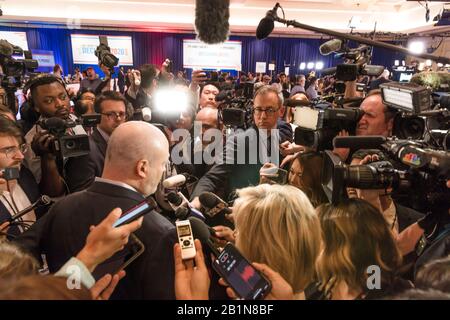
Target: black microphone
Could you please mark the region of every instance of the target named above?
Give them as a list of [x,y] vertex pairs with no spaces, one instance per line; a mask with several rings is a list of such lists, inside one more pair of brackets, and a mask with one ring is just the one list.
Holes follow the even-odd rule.
[[336,72],[337,68],[336,67],[332,67],[330,68],[322,69],[320,72],[321,76],[323,76],[334,75]]
[[16,214],[10,217],[8,221],[11,222],[20,218],[24,215],[28,213],[36,208],[40,206],[44,206],[48,205],[52,203],[52,201],[50,197],[46,195],[42,195],[39,199],[32,204],[26,208],[20,211]]
[[221,43],[227,40],[229,32],[229,10],[230,0],[196,0],[195,19],[195,25],[198,37],[198,39],[207,44],[214,44]]
[[194,208],[191,207],[188,200],[187,200],[181,192],[171,192],[167,195],[167,199],[170,205],[175,212],[175,214],[178,218],[178,214],[181,218],[183,216],[187,216],[187,215],[183,209],[179,209],[184,207],[188,210],[188,214],[192,215],[200,219],[204,220],[205,218],[203,214],[199,211]]
[[348,137],[335,137],[333,140],[333,146],[336,148],[351,148],[356,150],[359,149],[376,149],[380,147],[384,143],[388,140],[383,136],[350,136]]
[[188,219],[190,222],[194,238],[200,240],[200,241],[204,247],[208,247],[217,258],[220,254],[215,245],[214,244],[214,239],[211,237],[215,234],[215,230],[206,224],[200,219],[193,217],[189,217]]
[[228,208],[228,206],[226,202],[213,193],[209,192],[204,192],[199,196],[199,200],[202,206],[205,210],[205,214],[211,217],[213,217],[217,214],[222,213],[224,214],[228,214],[232,213],[232,210]]
[[325,56],[337,51],[341,50],[342,46],[342,40],[338,39],[332,39],[322,44],[319,48],[320,54]]
[[277,11],[281,4],[277,3],[276,4],[272,10],[267,11],[266,15],[260,22],[257,28],[256,32],[256,36],[258,40],[261,40],[266,38],[270,35],[274,28],[274,19],[277,15]]

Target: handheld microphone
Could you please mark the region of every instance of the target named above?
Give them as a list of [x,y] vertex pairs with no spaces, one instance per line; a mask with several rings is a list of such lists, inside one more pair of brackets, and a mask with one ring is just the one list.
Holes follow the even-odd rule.
[[10,217],[8,221],[11,222],[20,218],[31,211],[40,206],[45,206],[50,204],[53,202],[50,197],[46,195],[42,195],[39,199],[32,204],[26,208],[20,211],[16,214]]
[[350,136],[348,137],[335,137],[333,140],[333,146],[336,148],[342,148],[363,149],[376,149],[380,147],[384,143],[388,140],[383,136]]
[[184,207],[188,209],[188,213],[191,215],[203,220],[205,220],[204,216],[201,212],[190,206],[189,202],[181,192],[171,192],[167,195],[167,199],[169,203],[169,204],[175,212],[175,216],[176,215],[178,210],[178,215],[182,216],[183,215],[187,215],[184,211],[180,211],[179,207],[180,208]]
[[227,40],[229,32],[229,10],[230,0],[196,0],[195,17],[195,23],[198,39],[207,44],[214,44],[221,43]]
[[261,40],[266,38],[270,35],[274,28],[274,19],[277,15],[277,11],[281,4],[277,3],[276,4],[272,10],[267,11],[266,15],[260,22],[257,28],[256,32],[256,36],[258,40]]
[[213,217],[219,213],[228,214],[232,213],[232,210],[228,208],[228,206],[226,202],[213,193],[209,192],[204,192],[199,196],[199,200],[202,206],[206,211],[205,214],[206,214],[211,217]]
[[341,50],[342,46],[342,40],[338,39],[332,39],[322,44],[319,48],[320,54],[325,56],[337,51]]
[[193,217],[189,217],[188,219],[190,222],[194,237],[196,239],[200,240],[203,246],[204,246],[208,247],[215,256],[218,257],[220,253],[219,252],[214,244],[214,241],[212,237],[215,233],[214,229],[205,224],[203,221],[197,218]]
[[162,184],[164,188],[168,188],[167,189],[181,186],[185,184],[187,180],[187,174],[178,174],[174,176],[172,176],[164,180]]

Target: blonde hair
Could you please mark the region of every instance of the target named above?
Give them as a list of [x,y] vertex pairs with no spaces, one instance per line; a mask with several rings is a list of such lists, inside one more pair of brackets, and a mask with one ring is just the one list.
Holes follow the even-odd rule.
[[390,281],[401,265],[402,257],[386,221],[378,210],[366,201],[359,199],[347,199],[335,205],[322,205],[318,210],[322,232],[323,250],[317,260],[316,267],[319,279],[324,284],[333,279],[335,283],[344,282],[354,290],[365,290],[368,274],[368,267],[372,265],[380,266],[381,272],[381,282]]
[[295,292],[303,291],[306,286],[314,280],[315,273],[314,266],[320,247],[320,226],[318,218],[311,203],[302,191],[292,186],[262,184],[255,187],[249,187],[238,190],[239,197],[236,201],[234,207],[236,227],[238,234],[236,245],[245,257],[253,262],[265,263],[280,274],[292,287]]
[[38,262],[31,256],[23,252],[16,246],[12,244],[3,241],[0,245],[0,279],[7,280],[9,279],[12,280],[18,279],[25,276],[33,275],[38,273]]

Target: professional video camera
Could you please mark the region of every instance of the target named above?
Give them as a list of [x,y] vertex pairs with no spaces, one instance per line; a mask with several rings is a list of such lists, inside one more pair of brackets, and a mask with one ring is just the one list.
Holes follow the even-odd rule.
[[244,96],[239,97],[235,97],[233,90],[226,90],[221,92],[216,96],[216,100],[219,104],[218,108],[219,110],[219,116],[224,125],[226,126],[245,129],[249,128],[253,124],[252,111],[252,100]]
[[[23,78],[27,72],[33,72],[38,66],[38,62],[32,59],[32,54],[28,51],[24,51],[19,47],[13,45],[6,40],[1,39],[0,42],[0,65],[2,69],[2,74],[0,75],[1,81],[1,85],[6,91],[8,100],[8,104],[11,110],[15,110],[15,91],[22,86],[22,82]],[[24,55],[24,59],[15,59],[12,55]]]
[[114,73],[114,69],[118,64],[119,60],[116,56],[112,54],[109,46],[107,40],[106,36],[101,36],[99,37],[100,41],[100,45],[96,48],[95,53],[96,57],[98,58],[99,64],[103,65],[109,69],[112,75]]
[[295,143],[301,145],[315,149],[316,151],[320,151],[328,149],[332,149],[332,139],[337,136],[340,131],[347,130],[351,135],[355,133],[357,124],[363,115],[364,113],[361,109],[353,108],[331,108],[323,109],[316,106],[311,107],[303,107],[295,112],[300,112],[299,123],[295,123],[299,126],[295,130]]
[[330,151],[325,151],[322,180],[322,186],[330,202],[336,203],[346,197],[346,188],[351,187],[361,189],[393,189],[392,194],[396,197],[406,197],[409,203],[419,205],[418,209],[423,212],[432,211],[447,214],[450,207],[450,191],[446,186],[446,181],[450,179],[450,152],[431,148],[423,141],[412,141],[393,138],[385,138],[381,136],[366,137],[337,137],[334,141],[335,147],[365,146],[382,150],[387,156],[389,161],[376,162],[365,165],[346,165],[334,154]]
[[63,119],[56,117],[49,118],[39,121],[38,124],[43,130],[48,130],[50,134],[55,137],[51,143],[51,152],[63,158],[77,157],[89,154],[90,150],[89,141],[88,136],[84,134],[80,135],[67,135],[65,130],[76,127],[81,122],[68,119]]

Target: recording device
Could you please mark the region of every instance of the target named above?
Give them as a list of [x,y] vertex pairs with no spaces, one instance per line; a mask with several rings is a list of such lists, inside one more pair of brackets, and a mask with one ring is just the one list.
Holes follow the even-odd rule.
[[246,260],[233,244],[228,243],[214,262],[213,267],[216,271],[230,286],[241,298],[248,300],[259,300],[264,298],[271,290],[271,284],[262,273],[255,269],[248,260]]
[[2,177],[1,178],[7,181],[20,179],[19,178],[20,174],[20,172],[19,168],[13,167],[6,167],[8,168],[4,168],[1,172],[2,173]]
[[192,207],[189,202],[184,195],[180,192],[175,192],[171,191],[167,196],[167,200],[174,211],[176,216],[181,216],[187,214],[183,211],[179,211],[182,210],[179,208],[186,208],[188,211],[187,215],[191,215],[200,219],[205,220],[205,218],[203,214],[199,211]]
[[215,44],[224,42],[228,39],[229,29],[229,8],[230,0],[196,0],[195,17],[195,25],[198,39],[207,44]]
[[205,210],[205,214],[210,217],[213,217],[219,214],[231,214],[232,210],[228,208],[228,204],[218,196],[211,192],[205,192],[201,194],[200,193],[199,200],[204,210]]
[[130,233],[130,240],[127,245],[127,249],[128,253],[124,258],[124,262],[117,268],[115,273],[113,273],[113,274],[117,273],[122,270],[123,270],[127,267],[140,256],[142,255],[142,254],[145,250],[145,246],[140,240],[134,233]]
[[119,227],[126,224],[131,223],[131,222],[136,220],[142,216],[150,212],[154,209],[157,208],[157,204],[153,198],[151,197],[147,197],[147,198],[138,204],[129,209],[121,215],[121,216],[113,225],[113,227]]
[[86,115],[81,115],[81,123],[83,127],[96,127],[101,121],[101,114],[84,114]]
[[219,76],[217,71],[210,71],[204,70],[203,72],[205,73],[207,80],[207,82],[218,82],[219,80]]
[[286,184],[287,182],[288,173],[286,170],[276,167],[271,167],[269,168],[261,168],[260,175],[262,177],[264,177],[277,184]]
[[361,109],[354,109],[350,108],[346,109],[340,108],[333,109],[329,108],[324,110],[309,108],[301,108],[298,126],[295,130],[295,144],[302,145],[308,147],[313,148],[317,151],[328,149],[332,149],[332,139],[337,136],[340,131],[346,130],[351,134],[355,133],[357,124],[362,117],[364,113]]
[[50,205],[53,202],[50,197],[46,195],[42,195],[39,199],[32,204],[26,208],[20,211],[8,219],[9,222],[12,222],[20,218],[31,211],[37,208],[38,207]]
[[194,242],[194,238],[190,222],[189,220],[183,220],[181,221],[176,221],[176,227],[177,231],[178,239],[181,249],[182,259],[185,260],[191,259],[195,257],[196,253]]
[[358,75],[362,75],[375,76],[377,77],[381,75],[384,70],[384,66],[370,65],[366,65],[362,66],[358,64],[348,63],[346,64],[341,64],[337,65],[336,70],[336,79],[342,81],[352,81],[356,80]]
[[205,222],[200,219],[191,216],[187,218],[190,222],[193,233],[195,239],[199,239],[202,244],[203,248],[208,250],[212,254],[216,257],[220,254],[218,250],[216,245],[216,241],[214,237],[215,233],[215,230],[207,225]]
[[70,135],[66,133],[66,129],[72,128],[81,123],[68,119],[63,119],[56,117],[42,119],[36,123],[43,129],[48,131],[53,137],[50,147],[51,153],[58,155],[62,158],[76,157],[86,155],[90,152],[89,140],[87,134],[75,135]]
[[[30,51],[23,51],[21,48],[10,43],[6,40],[2,39],[0,42],[0,64],[2,71],[0,83],[2,88],[6,90],[8,107],[15,112],[15,93],[18,88],[22,86],[22,82],[25,75],[33,72],[38,68],[38,64],[37,60],[32,59],[32,55]],[[17,59],[12,56],[15,55],[24,55],[24,59]]]
[[95,53],[96,56],[100,65],[103,65],[109,69],[112,75],[114,73],[114,69],[118,64],[119,60],[116,56],[111,53],[111,49],[108,45],[108,41],[106,36],[99,36],[100,45],[96,48]]
[[224,90],[217,95],[215,99],[219,103],[218,107],[219,119],[226,126],[237,128],[241,128],[245,130],[251,126],[253,122],[252,115],[252,100],[245,97],[234,97],[232,90]]

